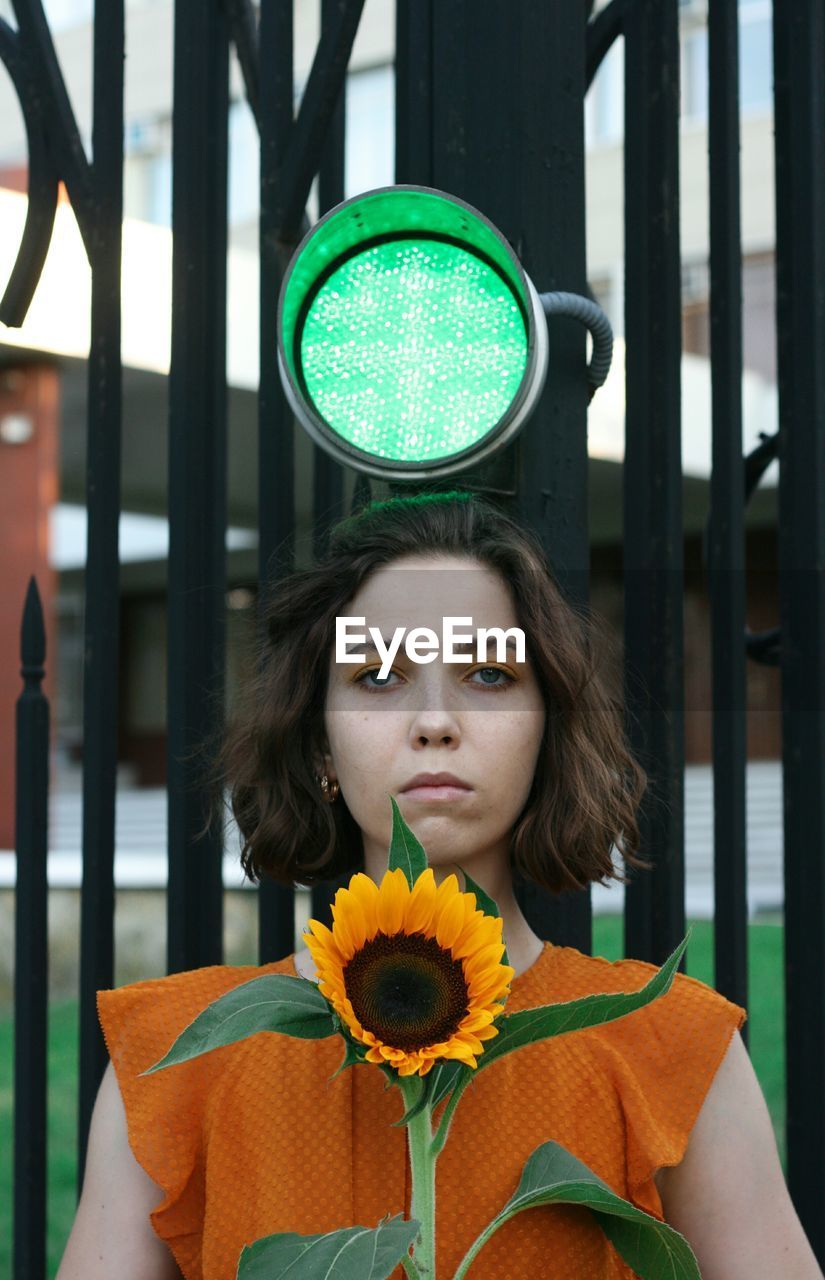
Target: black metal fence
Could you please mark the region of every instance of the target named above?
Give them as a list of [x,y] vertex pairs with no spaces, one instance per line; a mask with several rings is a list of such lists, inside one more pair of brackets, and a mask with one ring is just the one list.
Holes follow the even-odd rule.
[[[511,240],[531,276],[543,288],[586,292],[583,95],[617,36],[624,36],[625,98],[626,454],[624,464],[625,695],[631,739],[663,804],[643,804],[641,853],[657,864],[626,889],[625,953],[660,964],[684,934],[683,534],[680,418],[679,0],[613,0],[597,12],[584,0],[519,4],[396,0],[396,180],[441,187],[479,206]],[[708,0],[713,473],[706,546],[712,617],[717,989],[748,1004],[745,840],[745,666],[747,658],[781,664],[784,798],[788,1186],[809,1240],[825,1263],[825,6],[820,0],[774,6],[779,431],[745,466],[741,453],[741,249],[738,163],[737,12],[734,0]],[[191,752],[220,714],[225,635],[227,456],[226,306],[229,45],[234,44],[260,137],[259,590],[266,591],[274,552],[294,530],[293,427],[272,356],[280,276],[305,224],[310,186],[317,173],[321,213],[343,197],[345,120],[342,90],[364,0],[321,0],[321,38],[298,113],[293,112],[293,0],[175,0],[172,353],[169,379],[168,964],[171,971],[222,961],[221,841],[194,837],[205,820]],[[13,0],[16,27],[0,21],[0,56],[18,94],[29,145],[29,207],[21,248],[1,302],[0,321],[21,325],[37,285],[50,240],[59,180],[65,181],[92,268],[92,328],[88,364],[87,570],[84,673],[83,879],[80,998],[79,1177],[90,1115],[105,1059],[94,992],[113,985],[115,763],[119,600],[121,366],[119,292],[122,219],[124,0],[99,0],[95,12],[92,159],[84,152],[40,0]],[[45,1276],[47,705],[39,688],[45,658],[41,611],[35,585],[28,591],[22,632],[22,674],[26,684],[17,709],[17,1004],[15,1068],[15,1278]],[[585,339],[577,327],[550,319],[554,371],[529,427],[501,457],[462,478],[493,494],[538,529],[571,599],[588,596]],[[767,636],[751,636],[745,626],[744,503],[757,473],[778,452],[781,628]],[[588,891],[558,899],[519,885],[521,903],[537,933],[591,951],[591,905]],[[293,949],[293,893],[270,884],[260,890],[260,960],[277,958]],[[349,480],[337,463],[314,451],[315,544],[344,504]],[[349,488],[348,504],[359,505],[372,491],[364,477]],[[321,914],[329,893],[318,889],[312,909]]]

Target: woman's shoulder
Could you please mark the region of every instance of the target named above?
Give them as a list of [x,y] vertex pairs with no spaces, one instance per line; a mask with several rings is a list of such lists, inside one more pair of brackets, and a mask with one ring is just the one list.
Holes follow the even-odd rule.
[[211,1003],[237,986],[268,974],[282,973],[295,975],[292,955],[265,965],[213,965],[140,980],[111,989],[97,991],[98,1014],[109,1053],[114,1061],[129,1050],[136,1051],[136,1061],[150,1066],[158,1046],[166,1046]]
[[[665,1096],[675,1089],[699,1104],[734,1035],[747,1019],[747,1008],[729,999],[706,982],[676,970],[668,990],[633,1011],[588,1029],[589,1042],[600,1058],[626,1086],[631,1083],[649,1098],[655,1095]],[[614,994],[639,991],[661,970],[659,965],[631,958],[615,960],[587,955],[573,948],[563,947],[555,965],[554,992],[547,1001],[567,1001],[604,992]]]
[[239,965],[218,964],[178,971],[167,975],[144,978],[114,988],[99,990],[97,1003],[145,1005],[161,1003],[168,1008],[175,1004],[187,1005],[200,1001],[209,1002],[236,986],[268,974],[281,973],[294,974],[293,956],[289,955],[277,961],[262,965],[245,964]]
[[[628,1185],[634,1199],[649,1212],[659,1212],[648,1185],[662,1167],[678,1164],[684,1156],[689,1136],[712,1082],[735,1034],[747,1019],[747,1011],[707,983],[677,970],[667,991],[634,1011],[586,1030],[579,1041],[575,1033],[567,1038],[579,1069],[570,1088],[588,1088],[596,1068],[609,1081],[620,1106],[627,1146],[626,1157]],[[571,947],[560,947],[546,978],[546,1002],[574,1000],[588,995],[639,991],[661,970],[658,964],[631,958],[612,960],[600,955],[592,956]]]
[[[702,980],[676,970],[668,989],[634,1010],[587,1030],[593,1045],[600,1044],[612,1059],[618,1054],[640,1070],[648,1069],[655,1078],[666,1058],[675,1070],[680,1060],[686,1068],[691,1060],[701,1073],[700,1063],[718,1064],[733,1034],[747,1019],[747,1010]],[[603,993],[615,994],[637,992],[659,973],[661,966],[646,961],[630,958],[611,960],[599,955],[591,956],[572,947],[558,947],[546,969],[540,991],[531,992],[530,1004],[567,1002]]]
[[[609,959],[601,955],[590,955],[570,946],[555,947],[554,963],[548,974],[548,986],[568,992],[565,999],[603,992],[632,992],[641,989],[660,972],[661,965],[634,958]],[[682,1002],[720,1007],[724,1005],[741,1010],[709,984],[700,979],[677,970],[666,994],[655,999],[652,1004],[672,998],[669,1007]]]
[[247,964],[218,964],[177,971],[170,974],[139,979],[107,990],[138,995],[145,993],[159,995],[167,993],[171,996],[192,989],[217,988],[230,989],[235,985],[269,973],[294,973],[294,956],[291,954],[281,959],[261,965]]

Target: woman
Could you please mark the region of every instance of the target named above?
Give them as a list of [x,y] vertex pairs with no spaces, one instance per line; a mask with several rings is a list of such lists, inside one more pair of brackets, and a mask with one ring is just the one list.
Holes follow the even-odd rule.
[[[564,602],[536,539],[485,501],[459,491],[379,502],[335,527],[323,563],[284,580],[266,613],[265,648],[243,709],[219,754],[216,783],[230,787],[248,875],[306,884],[362,869],[378,883],[386,870],[393,796],[426,851],[438,883],[463,868],[498,902],[513,977],[507,1011],[645,985],[656,967],[635,960],[609,961],[541,940],[530,927],[512,891],[514,870],[557,892],[623,876],[611,860],[612,847],[638,868],[636,810],[646,779],[623,739],[620,709],[599,675],[591,622]],[[410,1210],[405,1131],[397,1127],[399,1096],[376,1071],[351,1068],[330,1080],[341,1057],[338,1037],[314,1042],[263,1034],[149,1077],[139,1078],[207,1002],[263,971],[317,977],[308,948],[265,968],[217,966],[99,994],[101,1019],[111,1057],[93,1113],[83,1195],[57,1280],[159,1280],[171,1276],[215,1280],[233,1275],[241,1245],[276,1231],[321,1232]],[[678,973],[668,994],[621,1020],[530,1047],[489,1068],[464,1095],[438,1166],[438,1275],[448,1278],[473,1239],[514,1190],[524,1159],[547,1137],[560,1141],[624,1197],[683,1232],[696,1254],[704,1280],[818,1279],[822,1276],[787,1193],[767,1108],[739,1033],[746,1012],[697,980]],[[471,1269],[471,1275],[589,1280],[633,1276],[584,1207],[559,1205],[523,1212],[494,1234]],[[444,618],[471,618],[468,629],[523,630],[526,650],[417,661],[402,649],[382,676],[380,653],[357,643],[349,663],[335,658],[336,618],[364,619],[361,630],[386,646],[399,628],[443,632]]]

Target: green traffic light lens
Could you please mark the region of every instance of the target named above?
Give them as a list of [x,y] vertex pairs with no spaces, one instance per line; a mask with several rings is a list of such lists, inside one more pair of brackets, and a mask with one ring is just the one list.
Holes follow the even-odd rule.
[[307,300],[296,365],[308,395],[322,419],[344,439],[369,454],[404,462],[441,459],[473,445],[493,428],[508,409],[523,378],[528,356],[527,334],[523,312],[509,282],[490,262],[455,244],[434,239],[408,238],[384,241],[353,254],[327,276]]
[[292,257],[281,287],[278,315],[278,359],[283,386],[297,416],[314,440],[340,460],[377,475],[448,474],[502,446],[525,421],[541,391],[547,364],[547,336],[540,301],[509,244],[489,220],[465,202],[430,188],[396,186],[368,192],[337,205],[312,228]]

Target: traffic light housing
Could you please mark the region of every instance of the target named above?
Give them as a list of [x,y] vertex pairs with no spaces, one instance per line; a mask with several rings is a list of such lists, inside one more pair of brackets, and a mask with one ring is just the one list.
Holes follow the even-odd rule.
[[443,477],[480,462],[510,441],[528,418],[543,388],[548,358],[547,328],[541,300],[506,239],[480,211],[451,195],[428,188],[400,185],[367,192],[336,206],[311,229],[294,254],[282,283],[278,314],[279,371],[292,409],[313,439],[340,461],[379,478],[397,479]]

